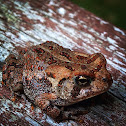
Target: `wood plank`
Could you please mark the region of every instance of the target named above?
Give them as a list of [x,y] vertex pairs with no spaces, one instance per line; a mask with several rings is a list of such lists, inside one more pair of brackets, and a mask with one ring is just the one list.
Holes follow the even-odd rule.
[[[80,12],[77,15],[74,11],[73,13],[75,13],[75,17],[73,18],[69,18],[71,17],[67,14],[71,14],[69,10],[73,8],[71,7],[67,8],[68,3],[64,3],[64,10],[62,6],[63,2],[59,3],[60,8],[57,7],[57,8],[53,5],[51,5],[52,11],[56,13],[52,14],[50,13],[52,12],[45,12],[48,11],[43,9],[48,7],[49,4],[45,4],[39,5],[39,9],[34,8],[30,10],[31,6],[27,3],[22,4],[22,6],[19,6],[17,2],[11,4],[13,5],[9,8],[8,7],[9,1],[5,2],[7,3],[4,2],[3,8],[7,8],[8,12],[6,12],[6,9],[1,10],[6,14],[4,15],[11,15],[13,16],[7,16],[2,19],[6,19],[8,24],[8,32],[4,32],[3,30],[2,34],[4,34],[7,38],[7,36],[12,39],[12,43],[16,44],[16,46],[23,46],[42,43],[42,41],[51,40],[60,44],[65,47],[69,48],[73,50],[89,53],[100,52],[102,52],[106,58],[108,63],[108,68],[112,74],[114,81],[113,87],[112,87],[110,91],[115,95],[123,100],[126,100],[125,91],[126,83],[125,85],[126,79],[126,68],[125,61],[126,63],[125,57],[126,53],[125,52],[125,41],[126,37],[125,32],[113,26],[107,22],[101,20],[101,19],[90,13],[81,9],[80,10],[75,6],[74,8],[78,9]],[[12,13],[12,10],[20,15],[17,19]],[[65,14],[61,16],[59,10],[61,9]],[[64,25],[62,22],[64,19]],[[57,18],[58,14],[60,16]],[[68,23],[71,21],[73,23]],[[6,26],[3,22],[2,24]],[[70,4],[71,6],[74,4]],[[90,15],[90,17],[87,16]],[[20,16],[20,21],[19,19]]]
[[[106,58],[108,63],[107,66],[108,69],[112,74],[114,82],[108,93],[102,98],[104,99],[99,105],[97,101],[99,97],[92,99],[96,102],[94,106],[90,105],[91,110],[86,114],[79,116],[77,121],[66,121],[61,124],[82,125],[90,124],[101,125],[113,125],[118,124],[123,125],[126,120],[126,56],[126,42],[126,32],[101,19],[97,17],[93,14],[77,6],[66,0],[47,0],[46,2],[43,0],[36,1],[30,0],[24,0],[26,1],[19,0],[15,1],[11,0],[6,1],[0,0],[0,56],[1,66],[5,59],[11,52],[15,52],[14,48],[18,46],[25,47],[38,44],[48,40],[53,41],[69,49],[90,54],[94,53],[99,52],[103,53]],[[32,123],[38,125],[48,125],[52,123],[55,125],[59,125],[62,123],[57,123],[48,117],[43,121],[42,113],[39,109],[40,114],[38,117],[37,111],[34,116],[34,111],[30,112],[31,111],[30,104],[28,108],[26,107],[21,111],[20,107],[16,104],[27,106],[30,102],[26,103],[22,99],[14,103],[9,100],[11,93],[1,85],[0,90],[1,109],[0,112],[2,118],[0,122],[4,122],[10,119],[8,115],[12,115],[11,117],[17,118],[17,120],[21,120],[21,124],[25,124],[30,125],[32,121]],[[6,104],[9,109],[10,104],[14,110],[6,110]],[[21,115],[20,117],[17,112],[24,115],[23,119]],[[8,92],[6,96],[3,96],[4,92]],[[12,119],[13,124],[17,122]],[[80,104],[77,106],[84,108]],[[84,103],[82,104],[87,108],[88,104],[85,106]],[[74,110],[76,107],[73,106]],[[5,115],[5,120],[4,119]]]

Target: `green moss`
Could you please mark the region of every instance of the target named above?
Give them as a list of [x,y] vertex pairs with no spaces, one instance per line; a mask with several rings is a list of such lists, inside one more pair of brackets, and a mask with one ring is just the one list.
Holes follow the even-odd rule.
[[20,20],[16,15],[15,17],[14,12],[9,9],[9,7],[4,4],[1,4],[0,7],[0,17],[7,21],[7,22],[12,24],[17,25],[18,22],[19,24]]

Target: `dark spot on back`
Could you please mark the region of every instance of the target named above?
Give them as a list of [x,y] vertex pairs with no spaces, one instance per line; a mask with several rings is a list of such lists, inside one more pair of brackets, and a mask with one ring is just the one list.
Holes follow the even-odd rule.
[[99,54],[95,54],[93,57],[87,60],[87,64],[89,64],[94,61],[99,57]]
[[70,66],[66,65],[68,66],[65,66],[66,68],[72,71],[74,71],[74,69]]
[[49,66],[50,65],[57,62],[51,55],[48,62]]
[[40,48],[37,48],[32,50],[38,53],[44,53],[45,51],[44,50]]
[[49,72],[47,74],[48,77],[51,77],[55,79],[55,75],[53,73]]
[[75,57],[78,57],[76,58],[80,60],[84,59],[84,60],[88,58],[83,56],[78,55]]
[[85,65],[81,65],[81,69],[83,70],[87,68]]
[[89,64],[93,61],[90,59],[88,61],[87,59],[87,64]]
[[53,46],[49,46],[49,49],[52,50],[53,50]]
[[72,59],[72,56],[71,58],[69,54],[65,52],[62,52],[59,54],[65,57],[70,60]]

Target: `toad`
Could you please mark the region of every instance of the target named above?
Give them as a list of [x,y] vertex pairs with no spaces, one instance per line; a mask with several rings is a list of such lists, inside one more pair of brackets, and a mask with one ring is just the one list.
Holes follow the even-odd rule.
[[31,101],[33,103],[44,111],[48,115],[54,118],[63,115],[63,111],[59,109],[62,106],[68,106],[89,98],[93,97],[107,91],[112,83],[112,79],[111,74],[107,71],[106,66],[106,60],[101,53],[97,53],[90,55],[82,53],[72,51],[68,49],[64,48],[53,42],[49,41],[36,46],[32,46],[28,48],[23,48],[18,51],[19,55],[11,54],[6,58],[6,62],[3,68],[3,78],[2,83],[11,89],[11,91],[15,93],[24,91],[24,93]]

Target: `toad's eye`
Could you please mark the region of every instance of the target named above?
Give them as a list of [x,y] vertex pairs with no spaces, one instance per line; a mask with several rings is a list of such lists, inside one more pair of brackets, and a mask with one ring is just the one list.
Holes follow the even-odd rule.
[[85,86],[85,87],[90,85],[91,81],[91,78],[90,77],[82,76],[78,76],[75,78],[75,82],[77,85],[82,87]]

